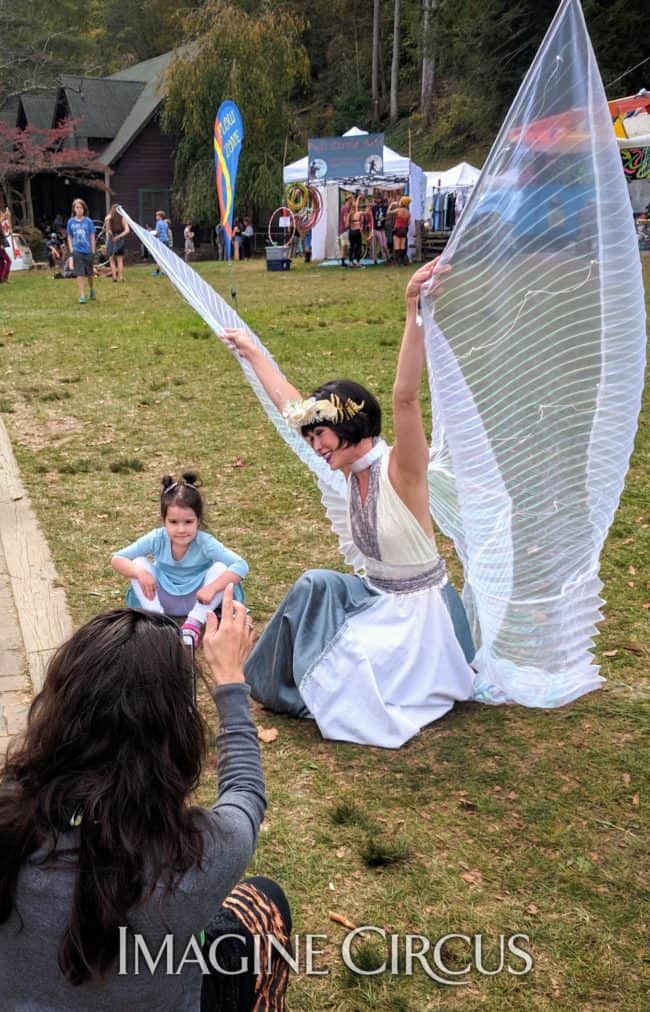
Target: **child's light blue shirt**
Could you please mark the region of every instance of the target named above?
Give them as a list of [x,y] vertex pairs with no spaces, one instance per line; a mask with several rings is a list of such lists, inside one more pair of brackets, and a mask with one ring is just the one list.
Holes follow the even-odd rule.
[[79,219],[74,216],[68,220],[66,234],[72,238],[73,251],[80,253],[92,253],[92,235],[96,234],[96,230],[93,221],[86,216]]
[[169,227],[166,221],[162,219],[157,219],[154,230],[157,238],[165,244],[168,244],[170,236],[170,232]]
[[[212,535],[203,531],[199,531],[181,560],[175,560],[172,555],[170,538],[165,528],[161,527],[149,532],[115,554],[132,560],[142,556],[152,556],[157,581],[167,593],[176,596],[181,596],[193,593],[200,588],[207,571],[213,563],[220,562],[243,579],[247,576],[249,568],[245,560],[225,546]],[[238,598],[242,597],[239,585],[235,585],[235,593]]]

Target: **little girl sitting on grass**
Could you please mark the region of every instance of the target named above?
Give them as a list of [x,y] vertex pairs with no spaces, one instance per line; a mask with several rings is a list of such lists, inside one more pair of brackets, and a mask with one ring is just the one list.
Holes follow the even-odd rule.
[[178,482],[168,475],[162,477],[161,516],[163,526],[152,530],[112,556],[111,565],[121,575],[132,581],[126,600],[128,606],[177,617],[186,616],[182,629],[184,640],[195,649],[198,645],[207,614],[218,606],[228,583],[234,584],[234,597],[242,602],[244,596],[241,583],[248,573],[247,563],[210,534],[200,529],[204,508],[202,497],[197,487],[198,476],[192,472],[184,472]]

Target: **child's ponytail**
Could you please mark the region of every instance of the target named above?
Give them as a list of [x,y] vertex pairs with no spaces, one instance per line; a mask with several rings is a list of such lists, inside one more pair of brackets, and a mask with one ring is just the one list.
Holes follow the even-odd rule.
[[178,480],[168,474],[163,476],[161,480],[162,489],[161,498],[161,514],[164,521],[170,506],[177,505],[192,509],[196,515],[199,523],[202,521],[204,508],[203,500],[198,488],[200,482],[199,475],[192,471],[184,471]]

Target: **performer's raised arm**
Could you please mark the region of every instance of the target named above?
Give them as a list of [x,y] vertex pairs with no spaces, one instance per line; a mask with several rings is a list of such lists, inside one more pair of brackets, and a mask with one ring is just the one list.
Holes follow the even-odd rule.
[[248,333],[244,329],[236,328],[225,328],[224,333],[228,345],[239,354],[239,356],[249,362],[263,387],[268,395],[279,410],[283,411],[289,401],[301,400],[303,395],[290,383],[286,379],[264,352],[262,348],[252,340]]
[[[417,504],[410,502],[414,486],[421,486],[422,511],[428,513],[426,489],[426,472],[429,455],[429,447],[423,424],[420,403],[420,387],[425,365],[424,335],[422,326],[418,321],[418,303],[424,286],[428,286],[434,276],[441,276],[451,268],[435,261],[425,265],[413,274],[406,288],[406,319],[393,389],[393,406],[395,439],[391,463],[391,478],[397,490],[418,517],[421,511]],[[435,294],[442,281],[435,279],[432,288],[427,288],[428,294]]]

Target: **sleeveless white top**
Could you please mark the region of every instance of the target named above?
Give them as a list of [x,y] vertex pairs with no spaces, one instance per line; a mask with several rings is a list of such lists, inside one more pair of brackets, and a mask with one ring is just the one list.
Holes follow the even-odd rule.
[[419,578],[423,578],[427,584],[444,585],[446,578],[443,562],[439,554],[434,538],[427,535],[416,518],[400,498],[391,483],[388,472],[390,456],[390,450],[370,467],[369,487],[366,502],[362,504],[354,475],[349,477],[348,522],[351,536],[355,544],[364,555],[365,573],[371,582],[376,579],[391,584],[384,589],[399,591],[399,581],[420,584]]

